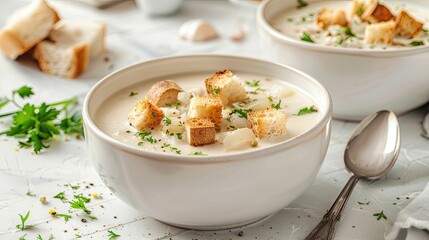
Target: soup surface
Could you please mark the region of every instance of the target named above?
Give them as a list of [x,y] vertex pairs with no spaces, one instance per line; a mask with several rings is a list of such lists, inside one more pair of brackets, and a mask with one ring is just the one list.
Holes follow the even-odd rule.
[[[303,90],[278,79],[273,79],[268,76],[252,75],[239,72],[235,72],[245,86],[249,100],[241,103],[237,102],[231,107],[223,108],[222,130],[216,134],[217,139],[221,134],[246,126],[246,120],[237,114],[230,114],[232,109],[251,109],[258,104],[269,104],[287,115],[287,133],[282,136],[270,139],[259,139],[256,147],[247,146],[226,152],[222,144],[218,142],[209,145],[194,147],[188,144],[186,138],[186,130],[181,133],[167,134],[160,125],[150,131],[150,136],[143,139],[137,135],[138,131],[131,126],[128,121],[128,114],[139,101],[145,97],[150,88],[155,82],[167,79],[173,80],[180,85],[185,92],[205,92],[204,80],[213,74],[209,72],[169,76],[161,79],[153,79],[119,91],[102,104],[95,114],[95,123],[105,133],[123,143],[149,151],[165,152],[169,154],[200,155],[206,156],[223,155],[233,152],[254,151],[292,138],[302,134],[314,126],[321,117],[317,104],[312,97]],[[162,108],[163,112],[172,119],[176,116],[182,117],[180,122],[186,122],[186,104],[180,103]],[[312,108],[317,111],[307,111]]]
[[[429,36],[428,32],[429,26],[429,6],[422,6],[400,1],[382,1],[396,16],[402,10],[406,10],[415,18],[424,24],[422,33],[418,37],[411,39],[407,37],[399,36],[395,36],[392,45],[376,44],[368,44],[364,42],[365,29],[368,24],[364,22],[357,16],[351,17],[352,1],[318,1],[310,2],[307,6],[300,8],[294,6],[282,12],[273,18],[269,23],[280,32],[290,37],[307,42],[327,46],[366,49],[379,49],[392,50],[400,48],[420,46],[429,44]],[[317,14],[324,8],[336,10],[341,9],[345,11],[349,22],[348,27],[342,27],[337,25],[331,26],[324,30],[319,27],[316,23]]]

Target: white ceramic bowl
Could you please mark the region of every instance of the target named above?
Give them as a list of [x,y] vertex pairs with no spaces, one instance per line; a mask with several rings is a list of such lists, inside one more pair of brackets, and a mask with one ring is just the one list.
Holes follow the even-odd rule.
[[[320,83],[307,75],[286,66],[255,59],[218,55],[194,55],[165,58],[145,62],[122,69],[104,78],[91,89],[85,100],[83,110],[86,139],[94,165],[104,183],[117,197],[137,209],[163,222],[182,227],[197,229],[219,229],[232,227],[256,221],[281,209],[290,203],[306,190],[318,172],[326,153],[330,136],[332,105],[329,94]],[[260,74],[282,79],[303,89],[317,102],[322,117],[310,130],[294,138],[268,148],[245,153],[238,153],[225,156],[203,156],[169,155],[159,152],[150,152],[119,142],[101,131],[93,119],[97,110],[104,101],[120,90],[135,84],[155,78],[193,72],[207,72],[208,75],[221,69],[227,69],[248,73]]]
[[[389,109],[400,115],[429,101],[429,76],[428,72],[429,44],[425,46],[390,50],[376,50],[372,49],[366,50],[335,47],[328,47],[304,42],[287,36],[274,29],[269,23],[272,18],[286,9],[296,6],[296,1],[269,0],[262,3],[258,9],[257,16],[257,26],[260,34],[261,48],[268,58],[283,63],[301,70],[317,78],[328,90],[333,98],[334,106],[334,117],[339,119],[356,120],[362,119],[367,115],[381,109]],[[410,0],[409,2],[419,4],[429,8],[427,0]],[[310,0],[309,3],[313,2],[321,0]]]

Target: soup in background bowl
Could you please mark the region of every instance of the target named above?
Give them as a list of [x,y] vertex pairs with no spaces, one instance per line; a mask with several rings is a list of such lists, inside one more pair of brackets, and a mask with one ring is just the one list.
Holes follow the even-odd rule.
[[[286,66],[256,59],[218,55],[193,55],[164,58],[141,63],[120,70],[104,78],[91,89],[85,100],[83,112],[86,138],[94,165],[104,183],[117,197],[133,207],[163,222],[182,227],[196,229],[217,229],[234,227],[258,220],[281,209],[293,201],[307,189],[318,172],[325,156],[329,142],[332,110],[332,105],[329,94],[321,84],[306,74]],[[223,69],[228,69],[237,74],[244,86],[248,82],[247,91],[264,92],[276,86],[293,90],[294,94],[283,98],[280,105],[276,101],[273,107],[283,109],[288,118],[286,135],[271,139],[258,140],[259,146],[227,151],[218,143],[196,147],[190,146],[186,141],[186,133],[182,134],[182,139],[164,133],[156,127],[150,130],[155,141],[142,141],[134,136],[140,132],[128,125],[127,116],[139,99],[144,98],[151,85],[161,80],[170,79],[175,81],[186,91],[196,87],[204,88],[204,79]],[[298,116],[299,110],[310,105],[318,112]],[[233,131],[227,127],[217,132]],[[258,79],[260,89],[254,88]],[[228,111],[227,106],[222,111]],[[180,149],[179,153],[173,149]]]
[[[356,16],[352,17],[353,1],[326,1],[320,0],[306,1],[307,5],[303,6],[294,1],[269,0],[262,3],[258,9],[257,18],[257,24],[260,35],[262,52],[269,58],[291,66],[304,71],[315,77],[325,85],[331,94],[335,105],[334,118],[350,120],[360,120],[370,113],[383,109],[389,109],[400,115],[426,103],[429,99],[429,87],[425,61],[429,56],[429,37],[427,30],[429,23],[429,6],[427,2],[422,0],[402,1],[385,1],[381,2],[391,11],[393,17],[389,23],[394,25],[397,17],[403,9],[424,25],[414,39],[395,34],[392,44],[372,43],[366,37],[366,28],[377,23],[367,24],[363,19],[361,27],[355,22]],[[340,27],[341,22],[326,29],[321,28],[317,23],[321,10],[327,8],[334,10],[344,10],[347,23]]]

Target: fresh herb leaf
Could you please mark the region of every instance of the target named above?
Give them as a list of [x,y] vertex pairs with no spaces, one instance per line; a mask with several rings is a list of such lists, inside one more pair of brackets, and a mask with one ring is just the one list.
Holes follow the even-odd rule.
[[14,91],[13,90],[13,94],[18,94],[22,99],[27,98],[33,95],[34,95],[34,93],[31,87],[27,86],[22,86],[22,87]]
[[238,116],[238,117],[247,119],[248,115],[247,115],[249,111],[250,113],[251,109],[233,109],[229,115],[231,116],[233,114],[237,114]]
[[59,193],[52,198],[56,198],[62,200],[60,201],[67,202],[67,198],[65,196],[65,192],[61,192]]
[[24,231],[24,230],[32,228],[32,226],[30,225],[25,225],[25,224],[28,219],[30,215],[30,211],[28,211],[25,216],[20,215],[22,214],[17,214],[20,216],[21,224],[16,225],[16,227],[22,231]]
[[216,95],[219,94],[220,90],[219,88],[212,88],[211,92]]
[[429,31],[429,29],[423,29],[421,30],[425,33],[428,33]]
[[25,234],[22,236],[17,240],[27,240],[25,238],[27,234]]
[[255,94],[255,95],[259,93],[260,92],[262,92],[266,90],[267,89],[259,88],[259,87],[254,90],[249,92],[251,94]]
[[109,235],[108,233],[109,240],[119,237],[120,235],[116,233],[111,230],[108,230]]
[[0,98],[0,109],[7,105],[10,101],[9,99],[5,98]]
[[139,137],[140,137],[143,141],[145,137],[150,136],[151,136],[152,133],[150,132],[137,132],[135,135]]
[[83,237],[79,234],[76,234],[74,235],[78,238],[79,238]]
[[138,95],[138,92],[131,91],[129,95],[129,97],[134,97],[132,96]]
[[97,217],[90,215],[88,217],[93,220],[97,220]]
[[360,17],[363,13],[364,11],[363,4],[361,4],[356,11],[355,14]]
[[53,215],[56,217],[63,217],[66,223],[71,217],[72,219],[72,216],[67,214],[61,214],[57,213]]
[[245,81],[245,84],[251,87],[258,87],[260,82],[260,80],[252,80],[254,81],[249,82],[251,81]]
[[152,144],[156,143],[158,141],[156,139],[151,136],[149,137],[147,137],[146,140]]
[[177,102],[172,104],[167,104],[165,105],[171,108],[176,107],[176,108],[180,106],[182,104],[180,102]]
[[153,118],[156,118],[156,116],[155,112],[152,112],[151,114]]
[[166,125],[171,125],[172,122],[171,119],[169,119],[166,115],[163,120]]
[[309,107],[311,108],[305,107],[299,110],[299,112],[295,115],[299,116],[307,114],[312,114],[310,113],[318,112],[318,110],[313,106]]
[[63,186],[69,186],[71,189],[76,190],[80,188],[80,186],[78,185],[66,184]]
[[304,7],[308,6],[308,3],[303,0],[297,0],[298,5],[297,6],[298,9],[304,8]]
[[32,197],[36,196],[29,188],[26,194],[27,196],[31,196]]
[[358,201],[356,202],[360,205],[369,205],[370,201],[366,202],[362,202]]
[[177,138],[180,140],[182,140],[183,136],[182,133],[176,133]]
[[76,112],[76,113],[71,116],[72,117],[67,117],[62,120],[61,121],[59,126],[64,133],[69,135],[74,134],[75,134],[78,139],[80,136],[84,136],[83,123],[83,121],[82,116],[80,112]]
[[177,154],[181,154],[181,150],[175,147],[171,147],[169,148]]
[[194,152],[187,155],[198,156],[204,156],[209,154],[204,154],[204,153],[200,151],[196,151],[198,152]]
[[277,104],[274,104],[273,102],[272,107],[275,108],[277,110],[281,109],[281,98]]
[[167,143],[163,143],[162,147],[170,147],[171,144]]
[[351,28],[342,26],[338,29],[348,37],[356,37],[356,35],[352,32]]
[[387,216],[385,215],[383,211],[382,211],[378,213],[374,213],[373,216],[377,217],[377,221],[382,220],[380,219],[384,219],[387,220]]
[[75,195],[74,196],[75,199],[81,200],[86,203],[88,203],[92,200],[90,198],[84,197],[82,193],[81,194]]
[[76,209],[80,209],[86,213],[86,214],[90,215],[91,213],[91,211],[87,209],[86,205],[85,207],[85,202],[81,199],[76,199],[78,200],[69,201],[70,207]]
[[308,33],[304,32],[303,33],[303,34],[300,38],[301,40],[306,42],[313,43],[314,43],[314,41]]
[[412,42],[408,44],[411,46],[420,46],[425,45],[423,41],[421,40],[414,40],[416,41],[412,41]]

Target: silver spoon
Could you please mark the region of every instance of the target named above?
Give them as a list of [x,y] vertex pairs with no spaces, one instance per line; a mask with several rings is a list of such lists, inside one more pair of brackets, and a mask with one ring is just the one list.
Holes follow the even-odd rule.
[[329,240],[333,238],[336,224],[340,219],[342,213],[356,183],[362,178],[370,180],[376,180],[384,176],[393,166],[399,154],[400,148],[400,133],[399,124],[396,116],[393,112],[384,110],[374,113],[363,119],[354,131],[347,145],[344,156],[344,160],[347,170],[353,174],[328,212],[326,213],[321,221],[304,240]]

